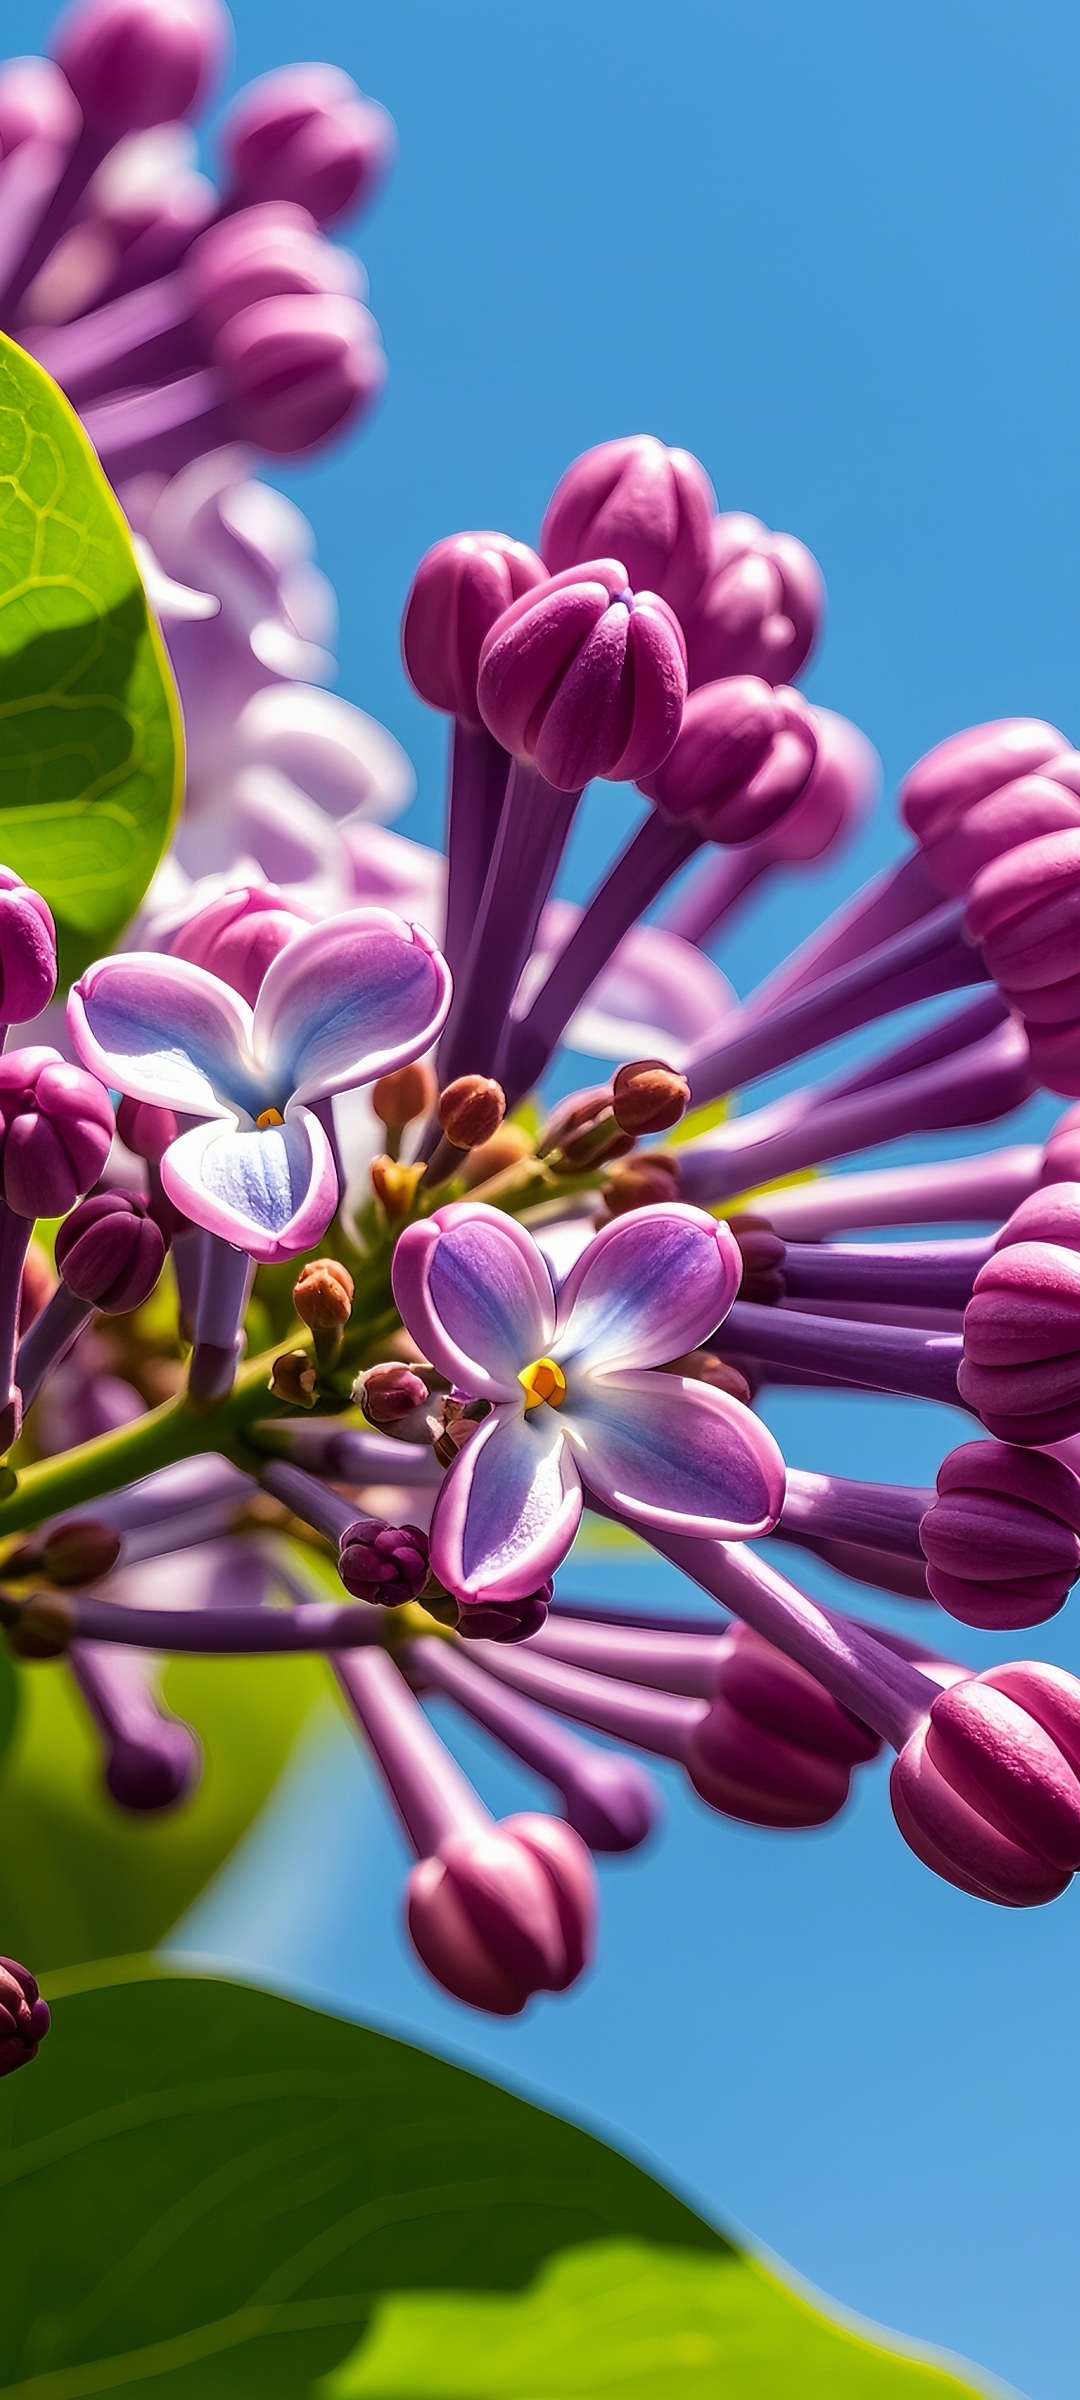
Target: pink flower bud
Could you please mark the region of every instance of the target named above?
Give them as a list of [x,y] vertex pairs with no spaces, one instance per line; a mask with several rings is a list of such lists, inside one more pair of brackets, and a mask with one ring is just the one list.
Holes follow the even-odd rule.
[[128,131],[169,123],[199,113],[224,67],[230,43],[230,21],[219,0],[75,0],[54,35],[53,51],[91,128],[113,139]]
[[1046,1181],[1018,1205],[1002,1227],[994,1242],[995,1253],[1020,1243],[1049,1242],[1066,1249],[1080,1251],[1080,1180],[1061,1179],[1053,1182]]
[[528,546],[499,533],[463,533],[444,538],[426,553],[414,575],[402,622],[402,649],[406,671],[419,696],[429,705],[477,727],[482,722],[476,697],[481,648],[496,621],[513,602],[546,581],[544,564]]
[[816,759],[808,782],[765,838],[767,857],[775,865],[810,863],[824,857],[831,848],[851,837],[874,810],[881,788],[881,763],[873,746],[853,723],[832,711],[814,707],[808,711],[817,741]]
[[992,1441],[962,1445],[944,1460],[937,1476],[938,1497],[922,1520],[919,1531],[930,1593],[945,1610],[965,1623],[1006,1630],[1043,1621],[1060,1609],[1080,1571],[1080,1481],[1065,1464],[1036,1450],[1022,1450]]
[[26,1024],[46,1008],[56,989],[57,955],[54,920],[46,902],[10,870],[0,867],[0,1021],[6,1024]]
[[689,694],[675,746],[658,770],[643,781],[642,788],[671,818],[691,820],[710,841],[739,844],[770,831],[807,789],[818,749],[813,713],[796,691],[775,690],[757,676],[734,676],[704,685]]
[[387,366],[374,320],[360,302],[343,295],[297,292],[255,302],[225,324],[214,345],[213,362],[222,375],[229,396],[237,436],[277,456],[290,456],[313,448],[367,412],[382,390]]
[[585,1844],[567,1824],[536,1814],[519,1814],[487,1830],[454,1833],[442,1842],[437,1853],[414,1866],[407,1888],[407,1922],[413,1943],[428,1972],[459,2000],[500,2015],[517,2015],[534,1992],[566,1989],[589,1963],[594,1945],[597,1898],[594,1870]]
[[178,1121],[173,1111],[122,1097],[118,1105],[116,1121],[120,1139],[131,1153],[156,1166],[179,1133]]
[[387,1606],[397,1606],[414,1599],[423,1588],[428,1576],[428,1535],[412,1524],[396,1526],[375,1518],[359,1518],[346,1529],[339,1546],[338,1571],[346,1590],[355,1598]]
[[321,238],[308,212],[285,203],[262,203],[210,226],[194,243],[184,265],[184,284],[195,326],[205,345],[212,345],[230,320],[258,301],[286,294],[330,294],[356,296],[358,284],[356,264],[351,255]]
[[288,942],[309,929],[314,912],[299,910],[273,885],[244,886],[226,893],[195,912],[176,929],[169,943],[170,953],[209,970],[254,1006],[266,969]]
[[362,1412],[372,1426],[390,1426],[413,1414],[428,1398],[427,1385],[403,1362],[389,1361],[375,1366],[359,1381],[355,1395]]
[[981,944],[987,966],[1008,1001],[1023,1014],[1034,1069],[1049,1088],[1066,1096],[1080,1096],[1080,970],[1077,963],[1077,928],[1080,923],[1080,821],[1074,827],[1042,834],[997,857],[977,875],[968,898],[967,925],[970,935]]
[[1027,1445],[1054,1442],[1080,1430],[1080,1255],[1053,1242],[1019,1241],[997,1251],[979,1271],[963,1321],[964,1355],[956,1377],[961,1398],[978,1413],[989,1432],[1003,1441]]
[[1040,1182],[1046,1186],[1061,1182],[1080,1182],[1080,1106],[1065,1111],[1053,1128],[1045,1147]]
[[51,60],[30,56],[9,60],[0,71],[0,157],[6,158],[26,141],[44,140],[66,151],[73,146],[81,127],[80,112],[66,77]]
[[9,1957],[0,1957],[0,2076],[6,2075],[33,2060],[40,2042],[49,2030],[50,2012],[47,2004],[41,1999],[36,1979],[25,1967]]
[[57,1265],[66,1287],[78,1298],[109,1314],[123,1314],[142,1306],[157,1285],[165,1260],[165,1243],[159,1228],[143,1204],[123,1192],[108,1192],[83,1200],[65,1219],[57,1233],[55,1251]]
[[349,77],[338,68],[322,64],[299,64],[274,70],[247,86],[233,105],[222,133],[222,149],[230,174],[229,204],[233,207],[269,200],[292,200],[307,209],[319,224],[328,224],[369,203],[389,172],[397,149],[393,121],[378,103],[363,96]]
[[969,728],[937,745],[911,771],[899,789],[900,812],[919,843],[925,869],[935,886],[950,897],[962,897],[984,865],[1039,833],[1080,824],[1080,761],[1056,729],[1038,720],[1008,719]]
[[636,780],[655,771],[674,745],[686,696],[685,646],[679,622],[665,602],[652,593],[632,593],[622,564],[604,559],[566,570],[512,604],[487,634],[481,653],[477,695],[482,717],[497,740],[515,756],[535,762],[541,774],[558,789],[575,792],[596,774],[612,780]]
[[0,1056],[0,1173],[5,1203],[15,1214],[31,1218],[66,1215],[77,1199],[91,1187],[103,1169],[113,1139],[114,1121],[107,1093],[94,1076],[63,1061],[56,1051],[44,1048],[26,1048]]
[[909,1739],[892,1768],[891,1801],[901,1834],[926,1865],[966,1892],[1010,1906],[1028,1906],[1052,1899],[1066,1887],[1080,1859],[1080,1684],[1061,1669],[1017,1661],[956,1683],[935,1700],[925,1723]]
[[847,1799],[853,1766],[873,1758],[881,1747],[877,1737],[835,1701],[808,1673],[746,1627],[734,1625],[729,1632],[710,1710],[691,1737],[686,1766],[695,1788],[709,1805],[744,1821],[782,1828],[825,1823],[839,1812]]
[[555,575],[584,561],[607,557],[624,560],[632,588],[657,593],[681,614],[695,599],[708,567],[715,497],[703,467],[686,450],[669,450],[651,435],[638,435],[605,442],[580,455],[564,473],[547,508],[539,544],[548,572]]
[[684,612],[691,688],[734,675],[754,675],[771,684],[789,684],[805,663],[818,637],[825,609],[825,588],[818,564],[804,545],[792,536],[772,533],[753,516],[726,512],[712,521],[708,572],[692,607]]

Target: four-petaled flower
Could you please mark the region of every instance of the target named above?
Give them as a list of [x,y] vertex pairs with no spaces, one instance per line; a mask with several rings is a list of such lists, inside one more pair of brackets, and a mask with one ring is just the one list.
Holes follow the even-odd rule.
[[693,1207],[665,1203],[618,1218],[589,1243],[556,1294],[545,1258],[528,1231],[504,1214],[480,1204],[461,1201],[405,1229],[394,1253],[393,1280],[396,1302],[408,1332],[457,1392],[492,1404],[450,1469],[439,1494],[431,1527],[431,1564],[440,1581],[461,1600],[518,1598],[538,1589],[570,1549],[586,1493],[638,1521],[707,1539],[739,1539],[761,1534],[777,1520],[784,1494],[784,1462],[770,1433],[746,1407],[695,1379],[655,1371],[710,1337],[732,1305],[741,1275],[740,1253],[727,1226]]
[[67,1008],[76,1053],[107,1085],[130,1097],[199,1121],[173,1141],[160,1162],[168,1197],[193,1221],[263,1263],[294,1256],[321,1239],[339,1203],[339,1170],[321,1105],[414,1059],[429,1047],[445,1018],[450,988],[448,969],[430,936],[386,910],[365,907],[333,918],[294,939],[274,960],[262,982],[254,1010],[214,974],[181,959],[149,953],[117,954],[94,964],[73,988]]

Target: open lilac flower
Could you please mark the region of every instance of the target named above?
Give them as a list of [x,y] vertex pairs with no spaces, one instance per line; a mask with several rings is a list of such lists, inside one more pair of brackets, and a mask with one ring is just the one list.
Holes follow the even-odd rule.
[[430,937],[385,910],[351,911],[301,935],[278,955],[264,979],[254,1011],[226,983],[184,959],[133,952],[107,958],[89,969],[70,994],[69,1023],[77,1055],[124,1095],[201,1121],[171,1143],[160,1163],[167,1196],[193,1221],[263,1263],[293,1256],[322,1237],[339,1202],[339,1179],[334,1150],[316,1106],[413,1059],[431,1045],[450,1000],[448,970]]
[[432,1520],[431,1555],[435,1573],[459,1599],[517,1599],[533,1591],[554,1572],[569,1548],[582,1510],[583,1487],[640,1522],[716,1540],[764,1533],[783,1505],[784,1469],[778,1449],[765,1427],[729,1395],[693,1379],[653,1371],[698,1345],[728,1313],[738,1287],[742,1260],[728,1227],[675,1202],[618,1219],[589,1244],[556,1294],[544,1255],[525,1228],[483,1204],[462,1201],[405,1230],[394,1254],[394,1293],[408,1332],[457,1390],[492,1405],[449,1472]]

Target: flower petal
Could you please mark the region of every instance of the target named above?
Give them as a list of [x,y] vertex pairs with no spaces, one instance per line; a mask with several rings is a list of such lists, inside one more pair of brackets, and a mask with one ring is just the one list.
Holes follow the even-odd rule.
[[264,1104],[251,1047],[252,1012],[238,994],[207,971],[183,960],[150,952],[127,952],[98,961],[76,983],[68,997],[68,1023],[77,1056],[108,1085],[137,1100],[202,1117],[228,1117],[236,1112],[256,1116]]
[[691,1206],[665,1202],[625,1214],[603,1229],[571,1269],[559,1293],[558,1326],[551,1354],[563,1364],[571,1360],[589,1369],[660,1366],[699,1345],[723,1320],[733,1303],[743,1271],[739,1249],[726,1224]]
[[766,1532],[779,1516],[785,1493],[785,1463],[772,1435],[752,1411],[725,1393],[689,1378],[640,1369],[606,1374],[577,1374],[560,1416],[586,1486],[608,1504],[643,1522],[704,1539],[741,1539]]
[[163,1157],[160,1174],[168,1196],[194,1223],[219,1236],[261,1263],[290,1259],[321,1239],[337,1208],[339,1195],[337,1170],[328,1138],[316,1115],[298,1106],[284,1123],[261,1130],[247,1130],[215,1123],[195,1127],[172,1144]]
[[580,1479],[557,1412],[542,1407],[527,1415],[517,1402],[495,1409],[463,1447],[439,1494],[431,1525],[431,1562],[435,1575],[460,1599],[508,1600],[526,1597],[553,1575],[573,1541],[583,1506]]
[[268,968],[255,1009],[254,1045],[281,1108],[290,1095],[309,1101],[368,1082],[414,1059],[431,1045],[446,1015],[451,991],[449,972],[430,935],[381,908],[360,908],[338,916],[291,941]]
[[450,1381],[476,1398],[521,1403],[518,1371],[549,1349],[555,1321],[554,1290],[544,1257],[528,1232],[505,1214],[481,1203],[462,1201],[440,1209],[428,1219],[407,1227],[398,1240],[391,1269],[394,1296],[405,1325],[420,1350]]

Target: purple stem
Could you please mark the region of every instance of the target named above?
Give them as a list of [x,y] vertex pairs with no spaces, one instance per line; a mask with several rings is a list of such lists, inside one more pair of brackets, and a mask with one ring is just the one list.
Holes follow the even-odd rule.
[[36,330],[27,336],[26,346],[77,406],[95,386],[102,390],[101,378],[122,366],[121,382],[130,387],[134,381],[156,381],[160,374],[190,363],[186,357],[170,355],[178,349],[174,341],[163,357],[139,356],[137,366],[129,363],[150,344],[160,346],[164,337],[173,336],[189,319],[189,299],[184,276],[176,272],[102,305],[69,324]]
[[443,1472],[430,1446],[373,1432],[337,1427],[333,1419],[288,1420],[254,1428],[257,1436],[264,1436],[285,1448],[287,1461],[314,1476],[350,1485],[381,1484],[432,1487],[441,1483]]
[[659,1689],[619,1682],[605,1675],[533,1654],[532,1646],[477,1642],[471,1647],[485,1670],[503,1683],[559,1713],[646,1751],[683,1762],[689,1738],[707,1713],[707,1702]]
[[112,143],[112,136],[84,124],[47,204],[0,296],[0,317],[10,331],[18,305],[70,220],[82,195]]
[[716,852],[705,860],[677,897],[661,912],[657,921],[663,929],[703,947],[720,929],[760,879],[781,863],[769,846],[768,836],[737,849]]
[[582,792],[563,792],[548,784],[533,765],[513,760],[495,847],[490,861],[466,962],[439,1045],[437,1064],[440,1084],[445,1085],[464,1072],[488,1074],[493,1070],[521,971],[532,949],[542,909],[548,897]]
[[447,821],[448,878],[444,954],[455,979],[463,971],[497,838],[511,764],[509,755],[484,726],[476,727],[456,718],[452,729]]
[[191,1728],[164,1711],[157,1697],[155,1659],[138,1650],[124,1651],[90,1642],[74,1642],[66,1654],[76,1682],[98,1726],[106,1748],[106,1784],[120,1805],[137,1808],[158,1808],[172,1804],[190,1790],[200,1771],[201,1747]]
[[98,402],[83,411],[83,426],[112,480],[155,469],[173,474],[194,457],[215,448],[229,438],[229,413],[225,388],[217,371],[208,368],[181,375],[161,385],[152,385],[123,396]]
[[58,187],[67,155],[63,147],[40,136],[28,138],[0,165],[0,296],[8,289],[27,250],[35,230]]
[[942,896],[926,875],[918,850],[875,878],[811,935],[749,998],[746,1011],[755,1019],[844,966],[897,936],[941,909]]
[[780,1528],[793,1537],[805,1533],[819,1539],[838,1539],[922,1561],[918,1527],[936,1497],[933,1489],[869,1483],[789,1468]]
[[964,1308],[971,1295],[975,1276],[994,1251],[993,1237],[979,1239],[876,1246],[788,1245],[783,1270],[788,1297],[901,1302],[947,1309]]
[[682,1632],[674,1627],[656,1631],[639,1623],[627,1626],[571,1620],[561,1616],[548,1622],[528,1640],[527,1652],[626,1681],[689,1697],[711,1699],[720,1663],[725,1653],[725,1634],[706,1624],[702,1631]]
[[29,1409],[52,1370],[62,1361],[94,1314],[93,1303],[80,1300],[61,1282],[18,1346],[14,1371],[25,1411]]
[[963,1356],[963,1336],[877,1322],[869,1323],[801,1313],[737,1300],[717,1335],[724,1351],[785,1368],[808,1369],[817,1376],[877,1390],[930,1399],[957,1407],[962,1406],[956,1387],[956,1372]]
[[[189,1342],[194,1340],[202,1281],[211,1237],[201,1229],[193,1227],[188,1231],[176,1235],[171,1244],[171,1253],[178,1291],[180,1331],[183,1339]],[[151,1166],[149,1171],[152,1191],[157,1170]]]
[[655,807],[650,810],[587,905],[575,929],[558,954],[525,1016],[508,1030],[501,1072],[509,1107],[513,1108],[541,1077],[569,1021],[626,934],[651,905],[657,895],[701,845],[703,838],[691,825],[679,824]]
[[261,1471],[260,1478],[265,1488],[294,1514],[336,1545],[356,1520],[356,1507],[304,1469],[283,1462],[271,1461]]
[[189,1369],[189,1392],[194,1401],[208,1406],[224,1398],[232,1387],[239,1350],[240,1332],[255,1272],[252,1258],[219,1236],[208,1236],[200,1282],[193,1353]]
[[914,1224],[983,1221],[998,1227],[1038,1185],[1043,1165],[1043,1145],[1025,1144],[964,1158],[910,1167],[887,1168],[807,1181],[789,1189],[770,1193],[762,1203],[775,1229],[787,1239],[813,1241],[831,1233]]
[[106,1524],[119,1534],[155,1527],[160,1522],[211,1506],[239,1506],[258,1490],[255,1481],[217,1454],[207,1452],[175,1463],[116,1491],[97,1498],[83,1509],[68,1510],[45,1522],[43,1533],[91,1517],[95,1522]]
[[417,1857],[431,1857],[451,1835],[488,1832],[493,1820],[437,1736],[395,1665],[383,1649],[373,1649],[334,1661],[337,1679],[370,1745]]
[[15,1381],[18,1323],[22,1274],[33,1226],[33,1220],[16,1214],[0,1200],[0,1452],[8,1449],[17,1436],[21,1422],[22,1408]]
[[382,1638],[383,1612],[365,1603],[309,1602],[293,1608],[244,1604],[188,1608],[132,1605],[70,1592],[63,1595],[73,1614],[75,1639],[128,1644],[169,1654],[247,1655],[346,1649]]
[[965,904],[950,901],[917,924],[761,1014],[749,1006],[736,1013],[722,1043],[688,1063],[693,1104],[714,1099],[886,1014],[952,989],[990,980],[981,953],[964,940]]
[[[791,1543],[819,1557],[838,1572],[861,1584],[879,1588],[909,1600],[933,1604],[933,1598],[927,1586],[925,1563],[920,1555],[918,1559],[867,1544],[821,1537],[789,1527],[781,1519],[769,1538]],[[887,1638],[884,1629],[874,1628],[883,1640]]]

